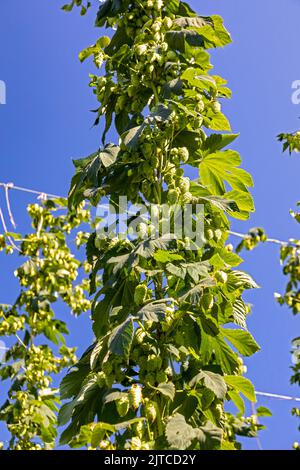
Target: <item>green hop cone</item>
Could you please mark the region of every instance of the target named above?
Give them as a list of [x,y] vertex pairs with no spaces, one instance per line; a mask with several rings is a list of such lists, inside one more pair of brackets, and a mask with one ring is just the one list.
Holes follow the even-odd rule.
[[222,271],[219,271],[215,273],[215,279],[219,282],[223,284],[225,284],[227,282],[228,278],[228,276],[226,272]]
[[143,438],[144,424],[144,423],[140,421],[141,422],[136,423],[133,428],[134,428],[134,431],[136,435],[137,436],[141,439]]
[[214,100],[211,104],[211,107],[214,113],[218,113],[221,112],[221,105],[218,101]]
[[214,304],[214,297],[212,294],[208,293],[207,293],[205,294],[204,294],[201,300],[201,306],[202,306],[204,310],[208,310],[212,309],[212,308]]
[[145,331],[141,328],[139,328],[136,332],[136,333],[135,337],[138,344],[142,344],[144,340],[146,335]]
[[142,394],[142,390],[140,386],[134,383],[129,391],[129,403],[131,408],[135,411],[137,410],[142,402],[143,399]]
[[145,413],[146,417],[151,424],[154,423],[157,417],[156,407],[155,406],[152,402],[148,402],[145,406]]
[[146,54],[147,52],[148,47],[147,44],[142,44],[136,47],[136,51],[137,55],[142,56]]
[[129,410],[129,401],[128,397],[121,397],[116,403],[117,410],[120,417],[125,417],[127,414]]
[[103,372],[99,372],[97,375],[97,383],[99,387],[99,388],[103,388],[106,384],[107,377],[105,373]]
[[222,238],[223,233],[222,232],[220,229],[216,229],[214,233],[214,236],[217,241],[220,241]]
[[211,229],[209,229],[207,230],[205,235],[207,240],[212,240],[214,237],[214,231]]
[[140,305],[143,304],[146,299],[147,293],[147,287],[145,284],[141,284],[136,287],[134,295],[134,301],[136,305]]
[[217,421],[221,421],[223,417],[224,413],[223,406],[221,404],[217,404],[215,407],[214,414],[217,420]]
[[189,192],[185,192],[182,198],[182,202],[185,204],[188,204],[192,202],[194,198],[192,194],[188,191]]
[[168,202],[171,204],[176,204],[178,200],[178,191],[176,189],[172,189],[168,191]]
[[185,193],[189,191],[190,187],[190,181],[188,177],[184,177],[179,180],[179,186],[182,192]]
[[189,157],[189,152],[187,148],[185,147],[183,147],[179,149],[179,156],[182,162],[183,161],[185,164],[188,161]]

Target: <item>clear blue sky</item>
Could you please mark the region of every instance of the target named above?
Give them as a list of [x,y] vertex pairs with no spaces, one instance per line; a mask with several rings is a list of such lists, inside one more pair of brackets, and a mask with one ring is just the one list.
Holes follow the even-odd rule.
[[[67,14],[59,10],[63,0],[28,0],[24,2],[1,2],[0,11],[0,80],[5,80],[7,87],[7,104],[0,107],[0,148],[1,162],[0,181],[12,181],[16,184],[62,195],[66,194],[72,173],[71,159],[87,155],[99,147],[100,129],[91,129],[93,117],[89,110],[96,108],[94,98],[88,86],[88,72],[93,71],[92,63],[81,65],[77,59],[78,52],[96,39],[100,32],[92,27],[94,12],[81,19],[77,12]],[[300,238],[299,226],[289,217],[289,211],[300,198],[299,179],[300,158],[283,156],[275,137],[279,132],[297,130],[300,107],[291,103],[291,83],[300,78],[299,52],[300,34],[299,30],[300,0],[254,0],[250,1],[226,0],[192,0],[190,4],[202,14],[221,14],[233,36],[233,44],[212,54],[216,72],[227,78],[233,91],[233,100],[223,106],[231,121],[234,132],[240,132],[241,136],[235,145],[242,155],[245,168],[253,174],[255,182],[254,195],[257,210],[249,222],[234,222],[233,227],[241,232],[253,226],[264,226],[270,236],[282,239]],[[278,307],[273,299],[273,291],[283,291],[284,281],[278,261],[278,249],[273,246],[263,246],[247,256],[243,268],[251,273],[263,288],[247,296],[254,306],[248,325],[262,348],[261,352],[247,361],[249,376],[260,391],[299,395],[299,389],[289,386],[290,340],[299,333],[299,318],[293,318],[289,310]],[[258,403],[272,408],[273,418],[265,419],[268,429],[260,435],[263,449],[289,449],[297,437],[297,419],[290,417],[291,403],[260,398]],[[18,292],[13,273],[18,259],[1,256],[0,285],[0,303],[11,303]],[[88,316],[70,322],[72,331],[71,342],[80,345],[80,353],[91,341],[91,330]],[[19,231],[27,228],[26,204],[34,199],[20,193],[13,193],[12,204]],[[246,440],[245,448],[256,449],[255,441]],[[8,437],[0,426],[0,441]],[[0,200],[4,208],[4,199],[1,193]],[[63,318],[68,318],[67,312],[62,312]],[[4,395],[0,388],[1,400]]]

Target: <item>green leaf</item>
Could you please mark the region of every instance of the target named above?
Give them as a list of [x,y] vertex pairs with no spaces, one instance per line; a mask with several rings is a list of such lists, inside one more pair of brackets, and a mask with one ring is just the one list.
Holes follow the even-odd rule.
[[92,352],[91,351],[90,361],[90,365],[92,371],[95,367],[96,367],[99,356],[102,351],[103,347],[103,340],[99,340],[95,345]]
[[201,277],[208,277],[209,263],[205,261],[201,262],[198,262],[181,264],[186,269],[187,273],[195,283],[199,282]]
[[[238,203],[231,195],[231,193],[226,193],[225,181],[234,189],[247,193],[247,187],[252,186],[253,182],[249,174],[242,169],[238,168],[241,163],[241,159],[239,154],[232,150],[226,150],[208,154],[204,157],[199,167],[201,182],[203,184],[214,194],[219,195],[225,195],[227,199],[231,199]],[[239,196],[236,192],[233,192],[233,196],[239,200],[241,205],[243,205]]]
[[159,122],[166,122],[170,117],[172,113],[172,109],[162,104],[158,104],[153,110],[149,116],[145,118],[143,123],[139,126],[134,127],[130,129],[121,136],[124,144],[128,149],[133,150],[137,149],[141,138],[144,132],[147,127],[152,126]]
[[60,408],[58,418],[58,426],[62,426],[68,423],[70,420],[71,419],[74,408],[74,403],[72,402],[70,402],[65,404]]
[[219,255],[224,261],[228,266],[235,267],[241,264],[243,261],[241,257],[235,253],[227,250],[226,248],[222,248],[219,252]]
[[127,397],[127,393],[122,392],[112,389],[114,390],[110,392],[104,396],[103,400],[103,404],[107,404],[118,400],[122,398]]
[[199,132],[191,131],[183,130],[185,131],[180,132],[175,138],[173,142],[174,146],[179,147],[186,147],[192,152],[194,152],[198,150],[201,146],[201,141],[199,140],[200,136]]
[[145,420],[145,418],[143,417],[139,418],[136,418],[123,422],[115,424],[115,427],[116,431],[121,431],[119,430],[125,429],[128,427],[138,423],[146,421]]
[[169,382],[170,383],[162,383],[155,387],[160,393],[168,398],[172,401],[174,400],[176,391],[175,385],[173,383]]
[[204,43],[203,38],[196,31],[190,30],[183,30],[179,31],[167,31],[166,36],[166,41],[168,44],[170,49],[179,51],[180,52],[185,52],[185,43],[187,42],[190,46],[199,47],[203,47]]
[[[191,17],[181,17],[174,20],[174,23],[179,27],[184,28],[181,33],[193,32],[195,34],[199,35],[198,41],[193,41],[188,37],[185,38],[187,42],[191,45],[196,46],[204,46],[205,48],[225,46],[231,42],[231,39],[229,34],[223,25],[223,21],[221,17],[216,15],[209,17],[204,17],[198,16],[190,18]],[[169,45],[175,47],[176,43],[172,43]],[[186,28],[192,28],[192,32],[191,30]],[[178,49],[184,51],[184,49]]]
[[83,62],[88,58],[93,55],[98,53],[100,48],[99,48],[97,44],[90,46],[87,48],[86,48],[79,53],[79,59],[82,63]]
[[190,387],[194,387],[196,385],[200,382],[208,389],[212,391],[218,399],[223,400],[225,397],[227,389],[226,384],[223,377],[220,375],[210,371],[203,370],[193,378],[189,383]]
[[171,449],[179,450],[184,450],[188,448],[192,443],[195,438],[195,431],[193,427],[186,423],[184,416],[180,414],[176,414],[176,415],[170,418],[167,424],[165,434],[166,434],[166,438],[169,444]]
[[256,408],[256,413],[258,417],[272,417],[273,415],[271,411],[266,407],[262,406]]
[[228,274],[228,286],[234,288],[232,289],[236,289],[242,287],[245,289],[255,289],[259,288],[259,286],[248,273],[243,272],[241,271],[235,270]]
[[223,430],[222,429],[215,426],[212,422],[208,421],[205,426],[199,427],[200,437],[203,432],[204,437],[204,441],[201,442],[200,438],[201,445],[201,449],[206,450],[219,449],[221,444],[223,434]]
[[[210,196],[201,196],[197,202],[198,204],[207,202],[221,210],[221,211],[226,212],[231,214],[233,212],[239,212],[239,208],[235,201],[233,200],[228,199],[222,196],[212,196],[208,195]],[[192,186],[191,193],[193,194],[195,193],[194,189]]]
[[112,353],[122,357],[128,358],[131,349],[133,338],[133,322],[132,318],[129,318],[120,325],[115,328],[111,334],[109,339],[108,346],[109,349]]
[[233,190],[225,194],[226,198],[227,198],[235,202],[239,210],[240,211],[236,214],[232,214],[232,216],[239,219],[244,220],[248,218],[250,212],[254,212],[255,210],[253,199],[250,193],[238,190]]
[[143,125],[134,127],[132,128],[128,131],[122,136],[123,142],[127,147],[129,149],[133,150],[137,148],[139,144],[140,139],[146,127],[144,123]]
[[101,160],[104,167],[107,168],[114,164],[116,161],[119,151],[120,150],[118,146],[111,145],[107,145],[100,153],[99,156]]
[[74,163],[76,170],[75,174],[72,179],[68,199],[69,209],[77,206],[86,198],[86,194],[90,194],[93,193],[98,194],[101,189],[101,183],[106,169],[116,161],[119,150],[119,146],[109,145],[98,152],[94,153],[88,157],[74,161]]
[[126,110],[122,110],[120,113],[116,114],[115,119],[115,125],[119,135],[121,135],[127,130],[129,122],[129,116],[127,111]]
[[109,433],[114,433],[115,431],[115,427],[109,424],[100,422],[96,424],[92,432],[91,443],[92,448],[97,448],[97,447],[103,439],[106,434]]
[[177,414],[170,418],[166,427],[166,437],[171,449],[182,450],[189,448],[194,441],[199,441],[201,449],[215,449],[220,447],[223,433],[222,429],[218,428],[208,421],[205,426],[198,428],[194,428],[188,424],[182,414]]
[[223,335],[227,340],[231,342],[234,347],[238,350],[238,352],[244,356],[250,356],[260,350],[260,348],[250,333],[246,331],[235,329],[229,329],[221,328]]
[[167,250],[170,244],[175,237],[171,234],[165,234],[167,235],[161,237],[157,239],[149,239],[142,242],[138,247],[135,252],[138,255],[146,259],[153,257],[156,251],[159,250]]
[[103,26],[106,20],[109,18],[117,16],[119,13],[123,12],[127,9],[129,4],[129,0],[107,0],[103,3],[102,3],[97,13],[96,26]]
[[229,122],[225,115],[221,112],[216,112],[218,113],[209,113],[205,119],[204,120],[204,125],[209,129],[216,131],[231,131],[231,127]]
[[237,299],[234,303],[232,309],[233,307],[233,317],[234,323],[243,328],[247,330],[246,318],[248,313],[247,310],[246,305],[242,299]]
[[147,304],[140,309],[137,314],[138,317],[143,321],[148,321],[159,322],[163,320],[165,316],[165,314],[167,307],[167,302],[171,300],[169,299],[162,299]]
[[128,254],[118,256],[116,257],[112,257],[106,262],[109,264],[114,264],[113,273],[115,275],[120,271],[126,267],[129,270],[137,265],[138,261],[138,257],[133,253],[126,253]]
[[62,400],[74,397],[79,393],[81,387],[83,382],[87,375],[89,370],[88,366],[86,367],[78,367],[77,370],[74,370],[67,374],[62,380],[60,386],[60,396]]
[[212,316],[207,314],[203,315],[201,315],[199,319],[203,330],[207,335],[212,336],[216,336],[219,334],[220,330],[219,324],[217,320]]
[[245,415],[246,409],[245,411],[245,406],[243,398],[241,397],[239,393],[234,390],[230,390],[229,392],[228,390],[228,395],[235,405],[242,415]]
[[[213,47],[222,47],[226,45],[231,43],[231,39],[230,35],[223,25],[223,20],[220,16],[216,15],[212,15],[209,19],[209,24],[205,26],[204,25],[201,29],[197,29],[204,39],[206,48]],[[211,24],[212,21],[213,27]]]
[[184,279],[186,275],[186,269],[182,266],[181,265],[177,266],[171,263],[169,263],[168,265],[167,263],[166,269],[168,272],[169,273],[179,278]]
[[217,253],[212,256],[209,261],[211,266],[216,270],[220,270],[220,269],[224,268],[225,264],[225,262],[218,253]]
[[252,402],[256,402],[255,390],[253,384],[246,378],[241,376],[231,375],[232,376],[228,375],[229,376],[224,376],[224,379],[227,384],[228,385],[233,388],[236,392],[241,393],[248,399]]
[[[59,411],[58,418],[58,425],[61,426],[66,424],[74,415],[77,407],[81,410],[85,406],[90,406],[92,410],[91,404],[94,400],[96,394],[100,395],[100,391],[97,380],[97,374],[93,373],[86,377],[86,378],[81,385],[81,387],[75,399],[72,401],[63,405]],[[60,443],[66,443],[65,439],[73,437],[68,431],[67,433],[62,435]],[[76,419],[74,423],[77,427],[76,421]],[[71,426],[71,430],[73,429]]]
[[239,365],[236,354],[235,354],[220,335],[215,336],[207,336],[207,342],[204,342],[206,348],[211,355],[214,350],[216,361],[221,367],[224,374],[231,374],[238,369]]
[[158,250],[153,256],[153,257],[156,261],[164,264],[165,263],[166,263],[179,260],[184,260],[184,258],[182,256],[175,253],[170,252],[161,250]]
[[212,77],[208,75],[203,75],[203,70],[190,67],[185,70],[181,76],[181,79],[186,81],[189,85],[196,88],[202,92],[209,92],[212,96],[216,96],[217,92],[216,82]]
[[212,287],[215,286],[215,282],[211,277],[207,277],[199,282],[197,285],[192,288],[187,290],[184,294],[180,296],[179,301],[181,302],[185,301],[190,300],[191,303],[194,304],[198,303],[203,293],[203,289],[208,287]]
[[195,28],[201,28],[208,25],[211,27],[214,25],[212,19],[209,17],[195,16],[197,17],[183,17],[177,18],[174,20],[174,24],[182,28],[186,28],[190,27]]
[[220,451],[235,451],[237,450],[234,443],[235,442],[227,441],[223,439],[221,443]]

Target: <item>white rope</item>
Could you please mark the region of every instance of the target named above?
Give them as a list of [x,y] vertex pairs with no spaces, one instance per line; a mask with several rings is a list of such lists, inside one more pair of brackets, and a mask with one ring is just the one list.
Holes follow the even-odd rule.
[[[18,186],[17,186],[12,182],[6,183],[0,182],[0,187],[3,187],[5,190],[7,196],[7,190],[11,189],[27,193],[38,195],[40,199],[44,199],[48,197],[50,198],[54,198],[58,199],[61,198],[65,198],[64,196],[60,196],[45,192]],[[267,242],[281,245],[282,246],[287,246],[294,241],[290,240],[288,241],[290,242],[286,242],[271,238],[269,238],[265,241]],[[233,231],[228,231],[229,235],[235,236],[239,238],[244,239],[249,234],[244,234]],[[10,213],[10,218],[12,218]]]
[[35,194],[41,197],[42,198],[48,197],[53,198],[62,198],[62,196],[60,196],[35,190],[17,186],[13,183],[6,183],[0,182],[0,186],[9,189],[11,189],[24,192],[27,193]]
[[263,392],[255,391],[256,395],[270,398],[283,400],[294,401],[300,402],[300,398],[296,397],[289,396],[285,395],[280,395],[272,393],[267,392]]
[[[267,242],[275,244],[278,244],[282,246],[288,246],[290,242],[291,244],[292,242],[292,240],[291,240],[288,242],[286,242],[271,238],[268,238],[264,241]],[[228,231],[229,234],[233,236],[235,236],[239,238],[246,239],[244,238],[248,236],[248,234],[244,234],[232,231]]]

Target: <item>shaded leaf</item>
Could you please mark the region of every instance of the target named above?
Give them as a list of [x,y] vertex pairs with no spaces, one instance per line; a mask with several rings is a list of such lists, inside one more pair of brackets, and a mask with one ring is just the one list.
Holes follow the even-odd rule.
[[202,295],[203,291],[204,288],[208,287],[212,287],[215,285],[215,281],[210,277],[207,277],[199,282],[197,285],[192,288],[187,290],[179,299],[180,302],[185,301],[189,299],[191,303],[195,304],[198,303]]
[[176,414],[176,415],[170,418],[167,424],[165,433],[166,437],[171,449],[180,450],[184,450],[188,448],[192,443],[195,438],[195,431],[193,427],[186,423],[184,416],[180,414]]
[[111,334],[109,339],[108,346],[109,350],[114,354],[124,357],[128,358],[130,351],[133,339],[133,322],[132,318],[129,318],[120,325],[115,328]]
[[149,303],[141,308],[136,315],[144,321],[149,321],[158,322],[163,320],[165,316],[165,314],[167,307],[167,302],[168,302],[173,299],[164,299],[160,300]]
[[222,376],[213,372],[205,370],[203,370],[193,378],[189,383],[190,387],[194,387],[196,385],[200,382],[208,389],[212,391],[218,399],[223,400],[225,397],[227,389],[226,384]]

